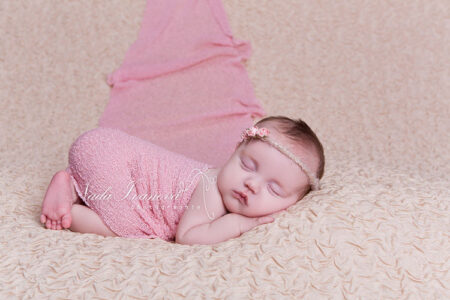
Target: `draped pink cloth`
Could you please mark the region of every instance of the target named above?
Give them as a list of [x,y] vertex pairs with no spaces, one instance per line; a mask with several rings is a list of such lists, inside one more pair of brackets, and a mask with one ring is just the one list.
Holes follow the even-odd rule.
[[255,95],[246,70],[242,62],[251,56],[251,47],[249,42],[235,39],[232,35],[225,11],[220,0],[148,0],[138,38],[126,54],[122,66],[108,77],[108,82],[112,87],[109,103],[99,121],[98,126],[116,128],[190,158],[219,167],[224,164],[233,152],[243,130],[253,125],[253,118],[262,117],[266,114]]

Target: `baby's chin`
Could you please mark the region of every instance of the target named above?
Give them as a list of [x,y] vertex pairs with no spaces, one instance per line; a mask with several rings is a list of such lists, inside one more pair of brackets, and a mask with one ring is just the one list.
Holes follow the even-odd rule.
[[226,213],[234,213],[242,215],[245,215],[245,207],[242,206],[242,204],[240,204],[238,200],[231,196],[229,196],[223,203],[225,210],[226,208]]
[[247,206],[240,204],[235,198],[231,197],[230,197],[229,201],[225,201],[223,204],[227,214],[229,213],[233,213],[241,215],[252,218],[264,216],[266,214],[259,214],[253,211]]
[[[226,213],[240,213],[236,210],[236,206],[234,202],[234,199],[229,199],[225,201],[223,201],[223,204],[226,211]],[[223,197],[222,199],[224,199]]]

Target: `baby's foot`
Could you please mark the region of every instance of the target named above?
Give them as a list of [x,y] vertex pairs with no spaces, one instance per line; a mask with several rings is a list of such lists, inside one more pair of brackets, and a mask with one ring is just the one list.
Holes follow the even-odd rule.
[[53,177],[47,189],[42,205],[42,210],[40,218],[41,223],[45,223],[47,229],[52,229],[59,230],[63,228],[69,228],[72,220],[71,215],[71,209],[73,204],[77,197],[69,174],[63,170],[56,173]]

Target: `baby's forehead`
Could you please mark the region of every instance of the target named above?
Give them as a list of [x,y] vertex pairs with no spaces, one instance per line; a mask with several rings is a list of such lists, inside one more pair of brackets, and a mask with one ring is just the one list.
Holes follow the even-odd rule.
[[308,182],[306,176],[299,166],[293,161],[271,145],[263,141],[255,139],[243,146],[240,152],[241,153],[250,157],[255,160],[257,164],[261,166],[269,176],[275,178],[291,190],[303,189],[304,185]]
[[[268,138],[285,148],[296,156],[301,159],[314,159],[315,153],[311,147],[308,147],[308,143],[306,141],[304,142],[298,140],[294,141],[279,131],[269,127],[267,127],[270,131]],[[263,141],[258,138],[251,138],[244,146],[248,151],[252,151],[256,149],[263,151],[270,151],[273,146],[268,143]],[[264,147],[266,145],[270,145],[270,147]],[[281,155],[285,155],[283,154],[280,152]]]
[[[264,155],[266,155],[273,158],[275,156],[280,159],[287,161],[295,162],[285,154],[275,147],[267,142],[257,139],[253,139],[243,146],[241,152],[244,152],[248,154],[253,154],[260,157],[264,160]],[[301,145],[294,150],[294,148],[286,143],[281,143],[276,140],[277,143],[286,148],[290,151],[296,156],[302,159],[304,159],[311,155],[311,153],[305,149],[301,149]]]

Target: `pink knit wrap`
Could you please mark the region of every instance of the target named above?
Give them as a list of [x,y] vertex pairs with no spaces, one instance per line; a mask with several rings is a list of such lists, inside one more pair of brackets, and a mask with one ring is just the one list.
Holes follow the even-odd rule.
[[135,238],[148,238],[159,237],[165,240],[174,240],[178,223],[185,209],[196,209],[187,207],[192,194],[203,173],[213,166],[193,160],[182,155],[171,152],[161,147],[116,129],[104,128],[97,128],[86,132],[77,138],[70,148],[69,153],[69,166],[66,170],[70,174],[78,194],[88,206],[98,214],[109,228],[119,236]]

